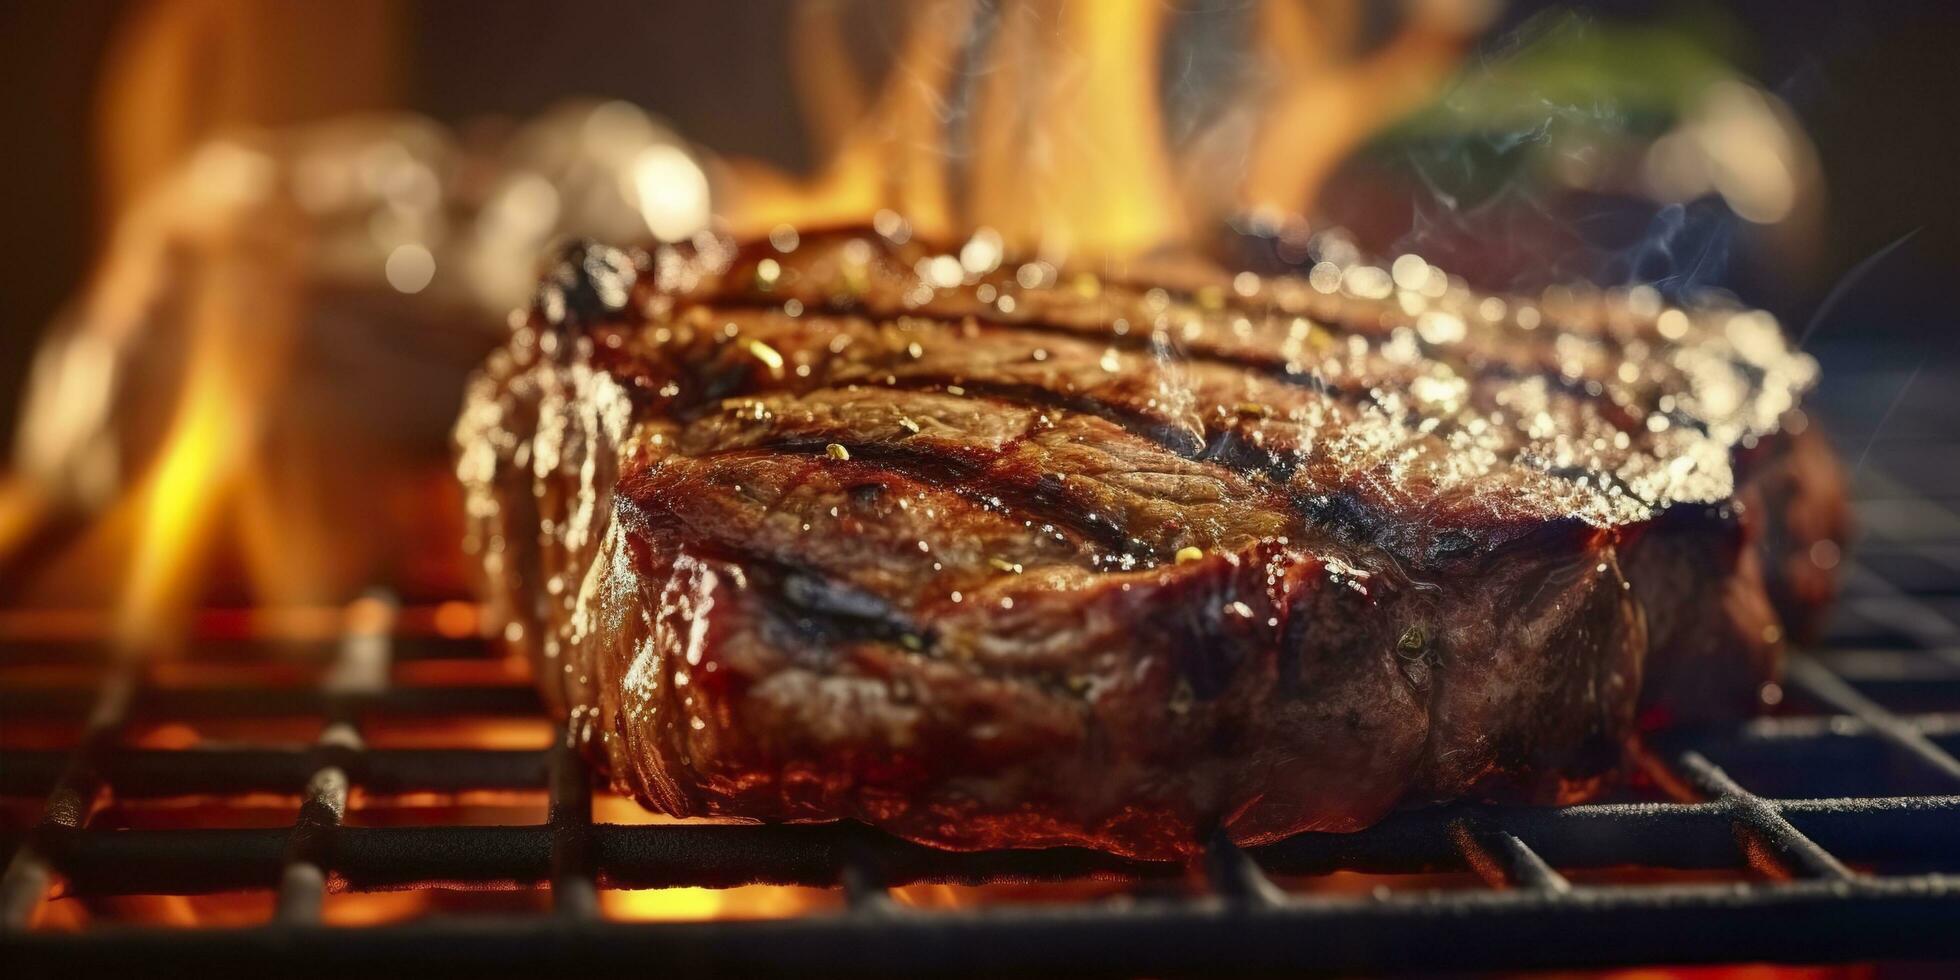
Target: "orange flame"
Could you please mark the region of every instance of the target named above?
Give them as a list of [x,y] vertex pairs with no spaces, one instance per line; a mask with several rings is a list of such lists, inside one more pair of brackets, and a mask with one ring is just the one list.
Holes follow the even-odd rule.
[[1115,2],[1066,3],[1055,0],[1028,0],[1003,8],[997,56],[1005,67],[985,77],[974,125],[975,157],[969,198],[973,213],[998,231],[1009,248],[1053,254],[1084,254],[1121,259],[1184,241],[1188,227],[1176,189],[1155,90],[1167,12],[1164,5]]
[[[884,92],[864,116],[846,129],[827,167],[812,181],[803,184],[757,165],[733,164],[733,206],[726,216],[735,233],[756,236],[780,224],[833,224],[865,220],[883,208],[906,214],[916,227],[931,234],[946,234],[953,228],[951,199],[940,123],[962,36],[971,20],[970,6],[962,0],[936,0],[918,6],[912,13],[914,25],[901,49]],[[835,122],[858,98],[852,85],[840,80],[812,89],[817,119]],[[844,41],[835,22],[815,16],[809,21],[818,27],[817,48],[835,51]],[[821,69],[805,72],[829,77],[836,64],[819,59]]]
[[785,918],[843,907],[842,895],[837,890],[771,885],[752,885],[723,889],[687,887],[631,891],[605,891],[601,893],[601,909],[610,918],[627,921],[684,921],[714,919],[756,919]]
[[[295,262],[281,252],[293,249],[290,237],[275,233],[262,239],[223,232],[214,235],[190,289],[188,369],[160,454],[132,499],[137,524],[121,613],[122,636],[130,644],[176,634],[190,597],[187,592],[219,526],[229,528],[260,547],[248,550],[248,562],[266,583],[289,583],[303,573],[302,550],[276,544],[262,528],[282,522],[267,516],[269,491],[257,464],[263,413],[283,379],[301,296]],[[303,522],[290,522],[284,533],[304,533]],[[244,534],[256,524],[263,530],[257,535]]]
[[[730,162],[717,175],[718,208],[731,231],[753,237],[785,224],[877,223],[945,241],[987,228],[989,250],[1104,264],[1191,254],[1193,231],[1247,208],[1304,212],[1339,159],[1431,91],[1487,16],[1492,0],[1427,0],[1409,5],[1393,37],[1360,56],[1362,7],[1357,0],[1264,0],[1245,21],[1266,81],[1239,99],[1255,120],[1223,162],[1176,158],[1159,92],[1173,13],[1169,5],[1121,0],[926,0],[900,8],[905,28],[885,80],[873,88],[854,71],[842,4],[810,4],[796,10],[797,79],[826,164],[803,180],[752,163]],[[244,142],[208,142],[169,178],[158,177],[201,131],[181,101],[194,50],[223,37],[211,71],[240,83],[263,65],[238,59],[241,31],[268,29],[252,14],[202,21],[177,6],[111,60],[104,114],[118,198],[137,201],[121,218],[87,314],[112,340],[162,320],[184,326],[182,383],[168,394],[165,433],[149,467],[124,483],[115,435],[144,425],[113,415],[114,344],[77,344],[61,364],[57,411],[41,412],[23,441],[39,478],[95,507],[118,482],[126,489],[97,536],[108,541],[75,578],[92,579],[106,562],[129,569],[120,589],[120,634],[128,645],[174,635],[219,546],[228,547],[259,602],[319,602],[348,559],[313,515],[329,512],[314,479],[294,467],[335,465],[265,448],[283,440],[278,404],[305,310],[310,226],[279,189],[278,162]],[[0,548],[19,538],[46,508],[30,495],[0,493]],[[385,36],[386,31],[362,20],[349,30]],[[236,106],[239,120],[256,119],[252,106]],[[450,629],[473,630],[455,614]]]
[[1257,35],[1262,58],[1275,84],[1254,135],[1237,203],[1244,212],[1304,215],[1338,164],[1374,134],[1420,106],[1459,63],[1465,49],[1496,12],[1494,2],[1440,0],[1408,4],[1408,16],[1393,36],[1366,55],[1354,56],[1364,11],[1356,4],[1268,1],[1259,8]]
[[[908,26],[886,81],[874,93],[850,71],[845,29],[835,5],[799,9],[798,74],[826,163],[806,181],[743,162],[729,165],[719,188],[724,219],[737,235],[762,235],[781,224],[840,224],[900,213],[918,234],[943,239],[989,227],[997,249],[1078,261],[1124,262],[1189,244],[1193,230],[1226,211],[1257,207],[1304,211],[1340,157],[1423,96],[1454,63],[1466,34],[1438,13],[1448,1],[1417,5],[1403,31],[1366,58],[1351,58],[1363,14],[1358,3],[1266,1],[1255,16],[1256,47],[1273,80],[1225,187],[1181,185],[1158,92],[1171,13],[1167,5],[1119,0],[1002,0],[976,71],[961,75],[981,10],[972,0],[929,0],[904,8]],[[332,550],[299,494],[308,482],[274,466],[265,450],[302,315],[304,234],[263,189],[270,164],[245,147],[219,142],[199,154],[184,174],[185,188],[127,216],[110,258],[107,320],[131,323],[180,282],[186,363],[157,454],[106,524],[130,536],[117,633],[126,649],[184,635],[202,572],[220,543],[234,544],[258,599],[284,606],[320,596],[309,580]],[[601,893],[606,915],[627,920],[784,917],[842,906],[839,890],[756,885],[726,889],[679,888]],[[477,720],[440,729],[375,723],[368,735],[378,745],[536,749],[551,733],[539,722]],[[109,116],[142,144],[130,159],[160,171],[157,129],[186,126],[175,89],[136,84],[128,65]],[[504,818],[540,802],[407,794],[383,800],[356,794],[353,823],[455,819],[458,807]],[[440,905],[426,894],[332,895],[325,918],[335,925],[365,925],[414,918]],[[172,897],[126,904],[129,918],[189,925],[219,923],[263,911]],[[917,885],[892,891],[900,904],[942,909],[1040,897],[1040,890]],[[442,635],[467,637],[481,630],[476,606],[453,603],[427,612],[425,627]],[[186,747],[224,732],[178,726],[138,733],[144,745]],[[604,793],[597,815],[618,822],[662,819]],[[8,538],[35,501],[0,499],[0,543]],[[200,260],[170,277],[166,255],[189,240]],[[1109,886],[1068,885],[1054,894],[1072,900]],[[332,610],[303,632],[347,625]],[[115,183],[127,197],[143,182],[120,172]]]
[[1110,0],[1006,0],[993,10],[994,23],[971,75],[970,114],[957,105],[961,57],[979,16],[967,0],[940,0],[911,9],[906,40],[879,94],[870,99],[855,82],[836,5],[809,7],[798,20],[797,78],[827,163],[813,180],[799,181],[749,161],[729,164],[720,188],[723,217],[735,233],[753,237],[782,224],[829,225],[869,221],[880,210],[904,215],[917,232],[941,239],[988,227],[1010,251],[1117,263],[1191,244],[1192,232],[1236,213],[1305,214],[1340,160],[1433,93],[1495,10],[1496,0],[1435,0],[1411,4],[1389,40],[1359,55],[1366,10],[1353,0],[1265,0],[1249,27],[1265,83],[1243,97],[1254,119],[1250,127],[1212,126],[1240,139],[1200,139],[1182,168],[1169,143],[1158,89],[1170,13],[1166,5]]

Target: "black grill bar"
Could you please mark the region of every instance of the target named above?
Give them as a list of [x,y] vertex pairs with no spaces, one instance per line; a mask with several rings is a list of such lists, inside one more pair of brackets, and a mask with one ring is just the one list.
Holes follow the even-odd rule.
[[[201,688],[145,689],[130,707],[130,721],[193,718],[254,718],[324,716],[337,708],[333,698],[317,688]],[[482,686],[478,687],[400,688],[345,697],[344,707],[359,715],[536,718],[543,710],[535,691],[519,686]],[[24,692],[0,690],[0,717],[23,719],[75,717],[95,702],[94,694],[70,690]]]
[[277,897],[277,914],[280,921],[297,925],[319,921],[328,886],[335,839],[349,802],[349,777],[337,760],[343,756],[357,756],[364,748],[353,698],[387,687],[392,603],[375,595],[362,607],[371,611],[372,622],[356,624],[348,633],[323,685],[327,698],[327,719],[315,749],[320,762],[308,782],[308,791],[286,845]]
[[1812,697],[1854,718],[1882,737],[1903,749],[1913,757],[1960,786],[1960,760],[1933,742],[1924,726],[1911,723],[1896,716],[1823,668],[1808,656],[1793,656],[1787,668],[1787,679]]
[[[873,853],[884,885],[1169,878],[1185,874],[1176,863],[1135,861],[1084,850],[949,852],[900,842],[855,825],[751,826],[594,824],[591,830],[592,861],[602,888],[765,885],[836,886],[859,855]],[[1402,813],[1358,835],[1309,834],[1244,851],[1270,874],[1315,875],[1340,870],[1387,874],[1466,870],[1453,825],[1502,827],[1556,868],[1607,868],[1630,865],[1685,870],[1740,868],[1730,803],[1610,804],[1555,809],[1452,807]],[[76,890],[91,894],[198,894],[268,886],[278,876],[288,832],[278,828],[83,831],[69,838],[61,855]],[[475,882],[477,887],[533,887],[551,880],[555,828],[549,825],[341,828],[334,836],[332,865],[351,890],[392,890],[432,882]],[[1760,801],[1815,845],[1856,863],[1913,863],[1960,868],[1960,796],[1899,799]]]
[[0,874],[0,928],[12,930],[26,926],[55,879],[59,863],[56,856],[65,839],[81,832],[104,785],[99,770],[101,761],[125,723],[141,670],[134,658],[121,661],[101,689],[78,744],[47,797],[39,823],[26,842],[15,851],[4,874]]
[[1752,864],[1770,860],[1784,873],[1831,880],[1848,880],[1853,875],[1840,861],[1803,834],[1766,801],[1745,789],[1699,753],[1690,751],[1680,757],[1679,768],[1698,789],[1714,797],[1733,814]]
[[561,915],[578,919],[594,919],[599,912],[597,883],[594,871],[591,776],[578,752],[566,741],[562,741],[552,753],[549,814],[551,886],[555,907]]
[[[336,745],[307,748],[121,749],[101,761],[100,772],[116,789],[118,798],[128,800],[266,792],[298,795],[305,792],[323,751],[336,759],[351,781],[371,795],[385,795],[414,791],[455,792],[477,789],[542,790],[548,768],[547,751],[456,749],[368,749],[355,753]],[[51,790],[67,763],[69,753],[17,750],[0,752],[0,793],[16,796],[42,796]]]
[[1222,972],[1267,973],[1512,969],[1603,966],[1633,962],[1812,962],[1960,957],[1960,930],[1952,929],[1960,879],[1938,877],[1844,882],[1803,881],[1771,885],[1664,885],[1604,893],[1586,888],[1562,894],[1532,889],[1394,896],[1362,901],[1297,900],[1273,906],[1157,901],[1089,908],[1027,907],[900,915],[815,915],[776,921],[645,924],[564,921],[561,917],[447,919],[366,929],[103,930],[85,941],[58,933],[9,937],[11,959],[27,977],[107,971],[142,962],[155,966],[145,975],[229,973],[277,963],[282,975],[498,976],[595,970],[641,973],[653,965],[676,975],[885,977],[1043,975],[1124,976],[1215,976]]
[[1854,609],[1887,623],[1889,627],[1907,636],[1916,645],[1952,662],[1960,650],[1960,625],[1862,564],[1854,561],[1847,564],[1845,585],[1867,593],[1847,600]]
[[1494,887],[1512,887],[1535,888],[1553,892],[1570,891],[1571,884],[1516,835],[1501,829],[1475,827],[1468,818],[1455,820],[1450,827],[1451,839],[1468,866]]
[[[303,793],[318,761],[319,748],[194,747],[170,750],[121,748],[98,762],[103,777],[115,786],[118,799],[139,800],[204,794]],[[468,790],[543,790],[551,756],[546,750],[447,749],[370,749],[341,755],[338,760],[353,782],[372,795],[384,796],[411,791],[456,792]],[[1751,758],[1781,758],[1822,739],[1894,741],[1857,716],[1763,718],[1726,731],[1696,733],[1698,742],[1728,754],[1743,754]],[[52,789],[71,757],[70,751],[0,750],[0,795],[44,798]],[[1960,737],[1960,712],[1894,716],[1897,722],[1931,739]]]
[[1230,901],[1239,903],[1264,906],[1277,904],[1285,900],[1284,892],[1266,875],[1252,858],[1225,835],[1221,833],[1213,835],[1207,843],[1206,856],[1207,881],[1212,891]]

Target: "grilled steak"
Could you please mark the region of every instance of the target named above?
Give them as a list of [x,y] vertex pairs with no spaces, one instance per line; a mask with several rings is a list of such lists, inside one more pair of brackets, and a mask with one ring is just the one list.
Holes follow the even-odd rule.
[[958,848],[1082,844],[1145,857],[1180,855],[1211,831],[1252,843],[1304,830],[1355,830],[1399,804],[1469,795],[1572,799],[1614,771],[1641,708],[1682,716],[1746,710],[1774,674],[1784,637],[1811,627],[1832,586],[1810,549],[1845,532],[1836,465],[1795,406],[1816,369],[1758,312],[1665,308],[1652,293],[1554,294],[1529,302],[1479,295],[1429,267],[1317,266],[1306,280],[1183,276],[1176,288],[1070,275],[1040,263],[998,266],[864,233],[805,234],[792,248],[719,243],[647,253],[574,245],[545,279],[535,307],[472,385],[457,434],[474,535],[502,616],[573,737],[622,789],[667,814],[789,820],[856,818],[918,840]]

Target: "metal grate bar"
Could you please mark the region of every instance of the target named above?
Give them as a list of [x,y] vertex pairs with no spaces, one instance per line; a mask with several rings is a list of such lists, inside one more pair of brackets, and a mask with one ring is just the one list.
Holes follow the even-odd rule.
[[1691,783],[1729,808],[1743,834],[1743,846],[1753,865],[1770,872],[1841,881],[1851,879],[1854,874],[1836,858],[1802,833],[1768,802],[1748,791],[1698,752],[1690,751],[1679,756],[1680,767]]
[[[150,688],[132,709],[131,720],[319,716],[334,710],[333,699],[322,690],[310,688]],[[346,707],[360,714],[404,717],[431,716],[539,717],[544,710],[534,688],[512,684],[492,686],[404,687],[347,696]],[[0,716],[20,719],[69,718],[86,712],[95,700],[91,693],[68,690],[34,691],[0,690]]]
[[[269,645],[276,645],[281,664],[327,668],[340,658],[344,637],[338,634],[296,639],[273,632],[266,636],[191,637],[186,641],[195,648],[198,661],[217,664],[264,664]],[[85,636],[68,639],[13,640],[0,646],[0,667],[60,665],[64,666],[113,667],[119,655],[113,646]],[[480,659],[483,642],[478,638],[399,634],[391,637],[390,663]],[[400,616],[407,616],[407,610],[398,610]]]
[[1378,899],[1311,899],[1258,908],[1167,903],[973,910],[938,914],[811,916],[781,920],[680,923],[568,923],[556,917],[445,919],[365,929],[120,930],[91,935],[29,934],[12,939],[12,960],[28,975],[106,974],[146,963],[154,973],[223,974],[275,962],[284,974],[505,976],[516,973],[645,972],[651,963],[689,975],[918,977],[1015,975],[1194,976],[1246,973],[1510,970],[1645,963],[1748,962],[1804,963],[1960,957],[1960,929],[1953,928],[1960,877],[1730,885],[1668,885],[1555,893],[1532,889],[1400,894]]
[[1891,713],[1807,656],[1795,655],[1789,659],[1786,677],[1813,698],[1853,717],[1893,744],[1905,750],[1910,756],[1955,782],[1960,784],[1960,760],[1931,740],[1924,728]]
[[[98,769],[122,801],[202,795],[234,795],[250,793],[303,794],[319,764],[322,748],[318,747],[258,748],[121,749],[99,760]],[[409,792],[454,792],[466,790],[543,790],[547,783],[549,752],[542,750],[443,749],[368,749],[357,754],[334,753],[351,781],[373,796]],[[42,796],[50,792],[66,768],[70,753],[49,751],[0,750],[0,793],[17,796]]]
[[[1840,716],[1797,716],[1760,718],[1740,726],[1738,741],[1773,743],[1781,741],[1800,742],[1822,738],[1880,738],[1878,731],[1863,718]],[[1896,716],[1900,722],[1931,737],[1948,737],[1960,735],[1960,711]]]
[[383,690],[388,684],[393,603],[376,595],[356,603],[353,609],[363,611],[349,631],[326,678],[327,722],[315,746],[320,764],[309,780],[308,792],[287,841],[277,896],[277,918],[286,923],[318,922],[328,887],[334,842],[350,799],[349,777],[340,760],[359,754],[364,746],[354,699]]
[[1516,835],[1499,829],[1477,828],[1466,818],[1451,823],[1451,838],[1468,865],[1493,887],[1523,887],[1563,893],[1570,890],[1571,884]]
[[1846,600],[1853,608],[1882,621],[1923,648],[1951,662],[1960,662],[1960,626],[1949,617],[1930,606],[1862,563],[1848,562],[1844,584],[1847,593],[1854,588],[1878,594],[1852,597]]
[[[948,852],[906,843],[855,825],[596,825],[592,827],[593,864],[602,887],[617,888],[767,884],[831,887],[842,882],[849,863],[871,853],[884,885],[1087,879],[1163,879],[1185,873],[1176,863],[1136,861],[1084,850]],[[1274,874],[1313,875],[1339,870],[1389,874],[1460,870],[1464,860],[1449,835],[1455,821],[1500,828],[1531,844],[1547,863],[1564,868],[1604,868],[1632,864],[1675,869],[1735,868],[1734,813],[1726,802],[1685,805],[1619,804],[1551,809],[1458,807],[1406,812],[1356,834],[1307,834],[1247,851],[1258,866]],[[84,831],[73,836],[64,855],[72,889],[78,894],[201,893],[262,886],[277,877],[287,833],[284,829],[237,829]],[[542,884],[550,879],[553,829],[546,825],[516,826],[342,827],[337,834],[335,870],[353,890],[389,890],[445,882],[474,882],[480,887]],[[1960,796],[1865,800],[1761,801],[1818,845],[1859,862],[1908,862],[1960,868]]]
[[856,914],[882,915],[893,912],[898,908],[891,900],[886,881],[876,856],[862,848],[852,848],[841,869],[838,882],[844,894],[847,906]]
[[129,715],[141,675],[140,661],[128,656],[118,664],[100,690],[77,747],[44,802],[42,815],[30,838],[16,850],[4,874],[0,874],[0,930],[25,929],[55,881],[59,863],[56,857],[65,847],[68,840],[81,832],[103,787],[99,763],[118,736]]
[[1287,900],[1284,892],[1268,877],[1251,857],[1221,832],[1210,839],[1205,852],[1205,866],[1207,881],[1213,892],[1232,902],[1244,905],[1265,906],[1278,904]]
[[551,886],[554,905],[559,914],[576,919],[593,919],[599,912],[596,873],[594,869],[591,775],[578,752],[565,737],[552,752],[549,813]]

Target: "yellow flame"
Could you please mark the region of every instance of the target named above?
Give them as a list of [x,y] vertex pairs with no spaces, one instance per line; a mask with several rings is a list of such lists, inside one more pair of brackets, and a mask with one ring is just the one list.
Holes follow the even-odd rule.
[[841,896],[834,890],[787,886],[752,885],[725,889],[686,887],[632,891],[606,891],[601,893],[601,910],[610,918],[629,921],[684,921],[738,918],[756,919],[785,918],[842,906]]
[[1305,214],[1339,163],[1375,133],[1421,105],[1458,64],[1469,44],[1495,13],[1495,2],[1471,0],[1412,3],[1396,35],[1364,56],[1352,57],[1363,14],[1353,3],[1308,4],[1278,0],[1267,0],[1259,10],[1257,36],[1269,74],[1277,80],[1254,135],[1238,204],[1243,211]]
[[1187,225],[1175,186],[1156,93],[1159,61],[1167,13],[1165,5],[1104,0],[1070,3],[1059,0],[1023,0],[1004,6],[996,55],[1000,63],[1018,68],[986,75],[974,127],[975,154],[969,198],[973,214],[1016,250],[1122,258],[1184,240]]
[[[812,181],[799,181],[753,163],[732,163],[723,175],[723,214],[737,235],[760,235],[779,225],[861,223],[886,210],[906,215],[916,232],[942,240],[986,228],[1006,249],[1057,258],[1121,262],[1187,245],[1192,227],[1215,226],[1226,211],[1306,213],[1337,165],[1367,138],[1412,110],[1435,91],[1494,12],[1497,0],[1426,0],[1409,4],[1392,37],[1363,53],[1366,12],[1356,0],[1265,0],[1253,19],[1253,46],[1270,84],[1243,100],[1255,110],[1243,142],[1221,150],[1215,142],[1197,141],[1181,186],[1158,95],[1169,5],[1121,0],[1002,0],[984,51],[975,53],[970,114],[954,106],[956,71],[976,12],[966,0],[939,0],[911,8],[904,45],[875,99],[856,80],[837,8],[817,5],[799,17],[796,74],[826,164]],[[954,154],[950,143],[963,132],[967,153]]]
[[[887,83],[874,106],[847,132],[826,167],[813,181],[801,182],[757,165],[732,164],[734,201],[726,217],[736,233],[755,237],[781,224],[823,225],[865,221],[882,208],[904,212],[918,230],[942,236],[954,228],[941,121],[962,38],[971,19],[971,6],[962,0],[934,0],[911,9],[911,25]],[[848,86],[817,90],[821,105],[851,101]],[[841,32],[821,35],[842,44]],[[835,118],[834,110],[821,118]]]
[[243,462],[244,448],[238,426],[239,413],[250,409],[229,394],[222,380],[207,370],[194,375],[189,392],[147,490],[141,495],[142,513],[124,594],[122,633],[130,642],[161,635],[158,629],[177,617],[185,602],[184,589],[207,541],[217,510],[229,490],[230,477]]
[[[299,329],[301,244],[285,213],[269,206],[252,211],[252,219],[195,231],[200,259],[183,278],[183,338],[188,367],[157,456],[126,505],[134,510],[134,536],[119,616],[119,632],[127,645],[177,637],[194,584],[222,530],[246,547],[245,566],[264,583],[305,581],[308,563],[321,555],[311,527],[282,502],[268,499],[273,490],[262,468],[260,450],[290,367],[292,343]],[[281,589],[269,598],[294,599],[300,589]]]

